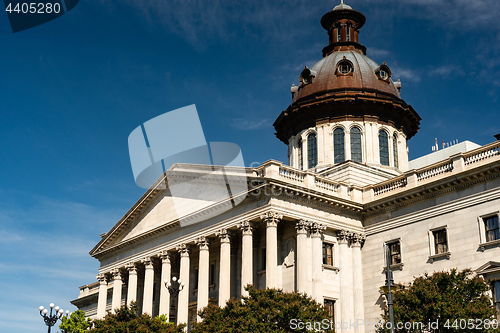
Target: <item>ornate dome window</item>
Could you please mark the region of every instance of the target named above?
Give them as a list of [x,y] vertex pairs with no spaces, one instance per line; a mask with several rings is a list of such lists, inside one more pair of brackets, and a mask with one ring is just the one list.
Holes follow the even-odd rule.
[[312,82],[314,78],[317,74],[316,72],[310,69],[309,69],[306,65],[304,69],[301,73],[299,79],[302,83],[304,85],[311,83],[313,83]]
[[376,69],[375,72],[375,73],[379,79],[384,81],[389,82],[389,78],[391,77],[391,72],[385,62],[383,62],[383,64]]
[[337,64],[337,68],[336,72],[337,76],[341,76],[352,75],[353,71],[353,64],[348,60],[347,60],[344,55],[344,59],[343,59]]

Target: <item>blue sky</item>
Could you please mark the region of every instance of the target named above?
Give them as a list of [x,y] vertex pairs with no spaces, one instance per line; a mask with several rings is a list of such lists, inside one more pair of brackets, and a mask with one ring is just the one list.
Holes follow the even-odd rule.
[[[0,281],[0,326],[4,332],[40,332],[45,328],[36,308],[53,302],[65,309],[76,310],[68,301],[77,298],[79,286],[95,281],[99,263],[87,254],[99,240],[99,235],[109,230],[142,194],[143,190],[135,185],[128,155],[127,138],[133,129],[155,116],[191,104],[196,104],[207,141],[233,142],[241,147],[246,165],[259,164],[271,158],[286,162],[287,147],[275,138],[271,123],[291,103],[290,86],[298,81],[302,66],[312,67],[321,57],[321,50],[328,42],[327,35],[319,23],[322,15],[333,8],[339,1],[274,0],[270,1],[189,0],[139,1],[82,0],[71,12],[49,23],[15,34],[11,33],[6,14],[0,16],[1,61],[0,136],[2,152],[0,194]],[[402,97],[422,116],[421,131],[409,141],[411,159],[430,153],[433,141],[470,140],[482,145],[495,141],[492,135],[500,133],[498,94],[500,90],[500,3],[496,0],[350,0],[348,4],[365,14],[367,21],[360,34],[360,42],[368,47],[367,55],[379,63],[385,61],[392,71],[393,78],[402,80]]]

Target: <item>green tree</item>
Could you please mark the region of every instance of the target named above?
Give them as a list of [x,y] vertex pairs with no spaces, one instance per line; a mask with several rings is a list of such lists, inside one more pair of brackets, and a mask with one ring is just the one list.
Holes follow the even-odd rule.
[[87,333],[89,327],[91,327],[91,320],[85,316],[85,312],[81,310],[77,310],[73,312],[69,318],[63,317],[61,322],[59,326],[60,333]]
[[126,305],[117,310],[116,313],[109,313],[101,320],[94,320],[93,325],[95,326],[89,331],[92,333],[184,333],[183,328],[186,325],[175,325],[165,321],[165,318],[155,317],[157,318],[151,318],[148,314],[138,315],[138,311],[139,309],[136,303],[132,303],[130,307],[126,306]]
[[[258,290],[250,285],[245,288],[249,292],[249,297],[242,297],[242,300],[229,300],[223,308],[211,304],[204,308],[199,314],[202,319],[200,323],[195,323],[192,333],[223,332],[236,332],[240,333],[249,332],[270,332],[307,332],[307,322],[314,326],[314,322],[321,323],[324,319],[325,325],[329,322],[329,315],[327,310],[308,296],[296,292],[290,293],[275,289],[264,289]],[[291,329],[300,322],[304,323],[304,329]],[[293,319],[297,320],[291,323]]]
[[[394,310],[395,332],[477,332],[500,332],[499,330],[492,327],[497,325],[484,325],[497,317],[497,312],[487,292],[491,289],[489,285],[484,279],[477,276],[469,269],[458,272],[455,268],[448,272],[437,272],[431,275],[427,274],[417,278],[407,286],[394,292]],[[388,322],[388,309],[386,308],[382,317],[383,322]],[[403,324],[408,323],[407,328],[397,328],[398,323]],[[390,332],[387,328],[380,327],[377,332]],[[420,328],[418,323],[423,323]]]

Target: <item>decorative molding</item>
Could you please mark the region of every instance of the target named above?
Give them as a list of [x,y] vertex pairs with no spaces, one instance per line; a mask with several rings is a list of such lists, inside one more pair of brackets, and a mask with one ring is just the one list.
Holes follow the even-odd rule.
[[111,271],[111,273],[114,281],[115,280],[122,280],[122,273],[120,269],[115,269]]
[[100,284],[107,284],[107,281],[106,274],[102,273],[96,275],[96,279],[98,280]]
[[165,250],[158,252],[158,257],[161,259],[162,263],[171,263],[172,257],[171,253],[169,251]]
[[483,253],[488,247],[500,246],[500,239],[498,240],[496,240],[483,243],[479,244],[479,247]]
[[362,247],[366,239],[366,238],[365,234],[359,233],[353,233],[355,232],[351,233],[350,238],[352,246],[361,247]]
[[442,253],[429,256],[429,258],[428,259],[430,263],[432,263],[437,259],[443,258],[450,259],[451,255],[451,252],[446,252]]

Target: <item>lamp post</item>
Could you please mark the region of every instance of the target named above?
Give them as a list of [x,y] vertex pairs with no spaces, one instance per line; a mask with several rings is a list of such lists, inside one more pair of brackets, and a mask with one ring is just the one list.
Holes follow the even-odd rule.
[[183,290],[185,284],[181,280],[174,276],[173,278],[172,276],[172,282],[165,280],[164,282],[170,294],[174,297],[176,297],[181,290]]
[[[49,310],[44,308],[43,305],[39,307],[40,314],[44,319],[45,324],[48,326],[48,333],[52,332],[51,331],[51,327],[55,325],[59,319],[61,321],[64,315],[64,310],[59,308],[59,306],[55,306],[55,308],[53,303],[50,304],[50,314],[48,314]],[[66,310],[66,316],[68,316],[70,311]]]
[[393,299],[393,295],[391,289],[391,288],[394,284],[394,282],[391,267],[390,269],[391,261],[390,253],[389,249],[389,245],[386,244],[385,253],[386,251],[386,286],[388,290],[387,293],[387,301],[389,316],[390,327],[389,329],[390,333],[394,333],[394,320]]

